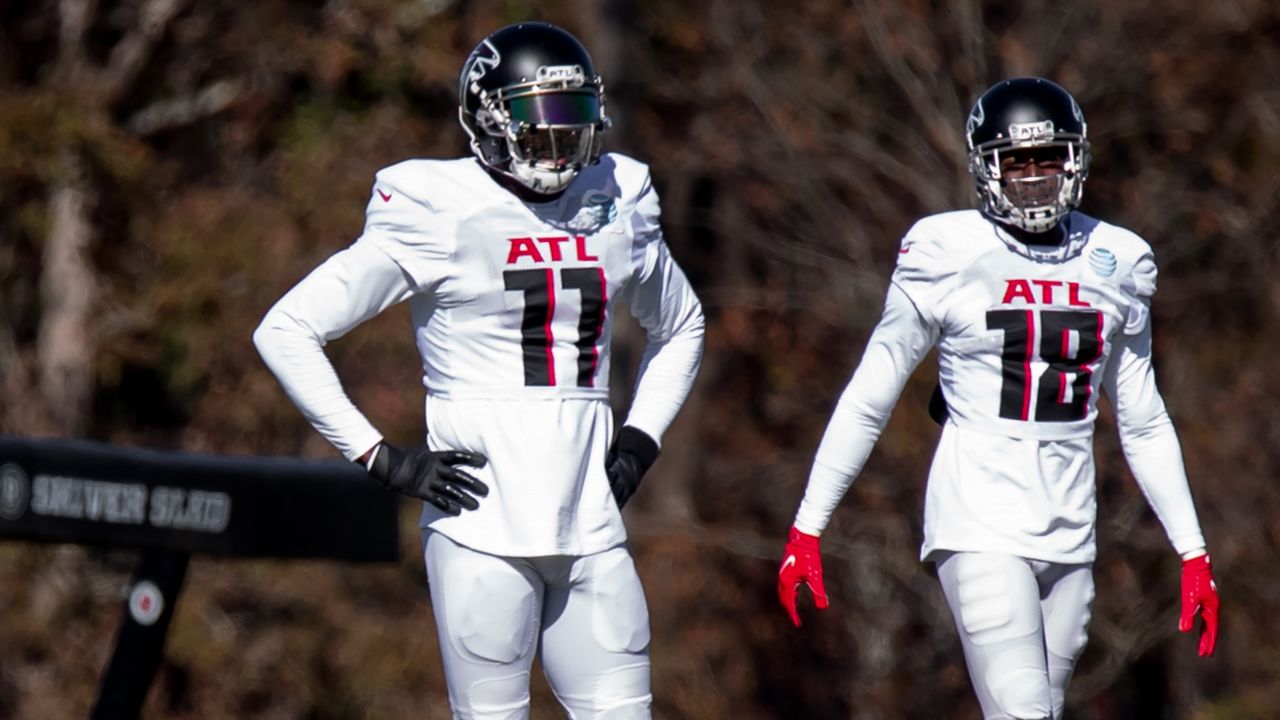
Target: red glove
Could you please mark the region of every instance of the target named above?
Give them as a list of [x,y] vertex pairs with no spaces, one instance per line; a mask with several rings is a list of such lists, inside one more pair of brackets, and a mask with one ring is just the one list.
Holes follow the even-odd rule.
[[827,609],[829,603],[823,580],[819,541],[818,537],[801,532],[793,526],[790,530],[778,576],[778,595],[781,603],[788,613],[795,626],[799,627],[801,624],[796,605],[798,587],[802,584],[807,584],[813,595],[815,606],[819,609]]
[[1219,614],[1219,596],[1212,572],[1210,557],[1206,554],[1183,561],[1181,581],[1181,595],[1182,603],[1179,630],[1183,632],[1190,632],[1194,626],[1196,614],[1200,615],[1204,621],[1199,644],[1199,656],[1204,657],[1212,655],[1216,642]]

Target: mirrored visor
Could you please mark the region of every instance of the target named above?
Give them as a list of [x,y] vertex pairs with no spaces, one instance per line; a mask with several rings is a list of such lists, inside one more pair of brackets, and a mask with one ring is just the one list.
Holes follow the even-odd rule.
[[509,110],[512,120],[538,125],[585,125],[599,122],[601,115],[599,96],[592,92],[559,92],[555,93],[535,94],[509,99]]

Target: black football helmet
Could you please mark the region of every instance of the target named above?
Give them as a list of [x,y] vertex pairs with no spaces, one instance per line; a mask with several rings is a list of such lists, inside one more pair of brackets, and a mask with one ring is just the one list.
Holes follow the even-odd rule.
[[494,171],[510,177],[536,193],[553,194],[562,191],[585,165],[598,161],[604,133],[611,124],[605,113],[604,83],[596,73],[587,50],[572,34],[558,27],[540,22],[527,22],[504,27],[480,41],[463,65],[459,85],[459,119],[470,140],[471,149],[483,164]]
[[[1051,81],[1036,77],[1007,79],[991,87],[975,103],[968,117],[966,127],[969,168],[986,213],[998,220],[1034,233],[1047,232],[1079,204],[1090,161],[1087,128],[1081,108],[1067,91]],[[1028,148],[1056,152],[1064,165],[1060,174],[1020,178],[1002,178],[1001,155]]]

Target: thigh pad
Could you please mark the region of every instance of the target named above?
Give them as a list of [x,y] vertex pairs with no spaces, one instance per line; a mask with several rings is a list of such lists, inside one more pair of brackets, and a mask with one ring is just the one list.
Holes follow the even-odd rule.
[[1028,607],[1019,607],[1020,593],[1005,562],[978,555],[955,558],[962,563],[957,568],[957,595],[959,603],[958,613],[963,630],[973,643],[982,646],[1039,633],[1039,610],[1038,599],[1033,593],[1026,598]]
[[602,648],[611,652],[635,654],[646,650],[650,641],[650,625],[644,594],[632,559],[626,550],[604,552],[595,559],[590,570],[594,576],[590,584],[592,597],[591,624],[593,635]]
[[497,568],[481,567],[473,574],[449,573],[447,586],[443,590],[447,595],[446,609],[450,640],[460,654],[471,660],[500,664],[513,663],[531,651],[538,630],[538,603],[533,588],[518,572]]

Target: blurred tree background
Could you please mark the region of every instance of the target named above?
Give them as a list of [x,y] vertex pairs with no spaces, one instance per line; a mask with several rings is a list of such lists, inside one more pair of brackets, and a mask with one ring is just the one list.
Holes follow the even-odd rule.
[[[357,236],[374,170],[407,157],[466,154],[455,110],[457,74],[466,52],[491,29],[526,18],[557,22],[583,38],[605,77],[615,126],[607,146],[652,163],[669,241],[703,298],[709,321],[705,366],[688,405],[664,441],[664,454],[626,515],[653,619],[655,718],[974,718],[978,716],[941,591],[917,558],[926,467],[937,432],[925,415],[932,360],[914,377],[872,459],[824,538],[833,608],[793,630],[773,597],[775,564],[825,422],[879,313],[898,238],[918,215],[974,205],[963,157],[963,118],[973,99],[995,79],[1042,74],[1072,89],[1087,113],[1096,158],[1082,209],[1133,229],[1153,243],[1162,273],[1155,309],[1158,363],[1224,593],[1224,625],[1216,657],[1197,660],[1194,640],[1176,633],[1178,561],[1124,466],[1109,413],[1099,422],[1099,584],[1091,638],[1069,695],[1070,718],[1273,718],[1280,701],[1280,374],[1276,237],[1280,236],[1280,9],[1273,0],[898,1],[580,0],[39,0],[0,4],[0,432],[31,436],[73,436],[162,449],[332,458],[337,454],[300,418],[251,349],[250,334],[267,307],[307,271]],[[155,718],[447,718],[447,704],[411,504],[404,503],[402,563],[392,568],[195,559],[145,716]],[[132,559],[122,552],[0,543],[0,718],[85,717],[109,654]],[[355,399],[390,437],[408,441],[421,431],[422,385],[403,306],[330,345],[329,352]],[[623,407],[642,341],[634,326],[617,335],[618,406]],[[535,681],[535,717],[558,716],[542,679]]]

